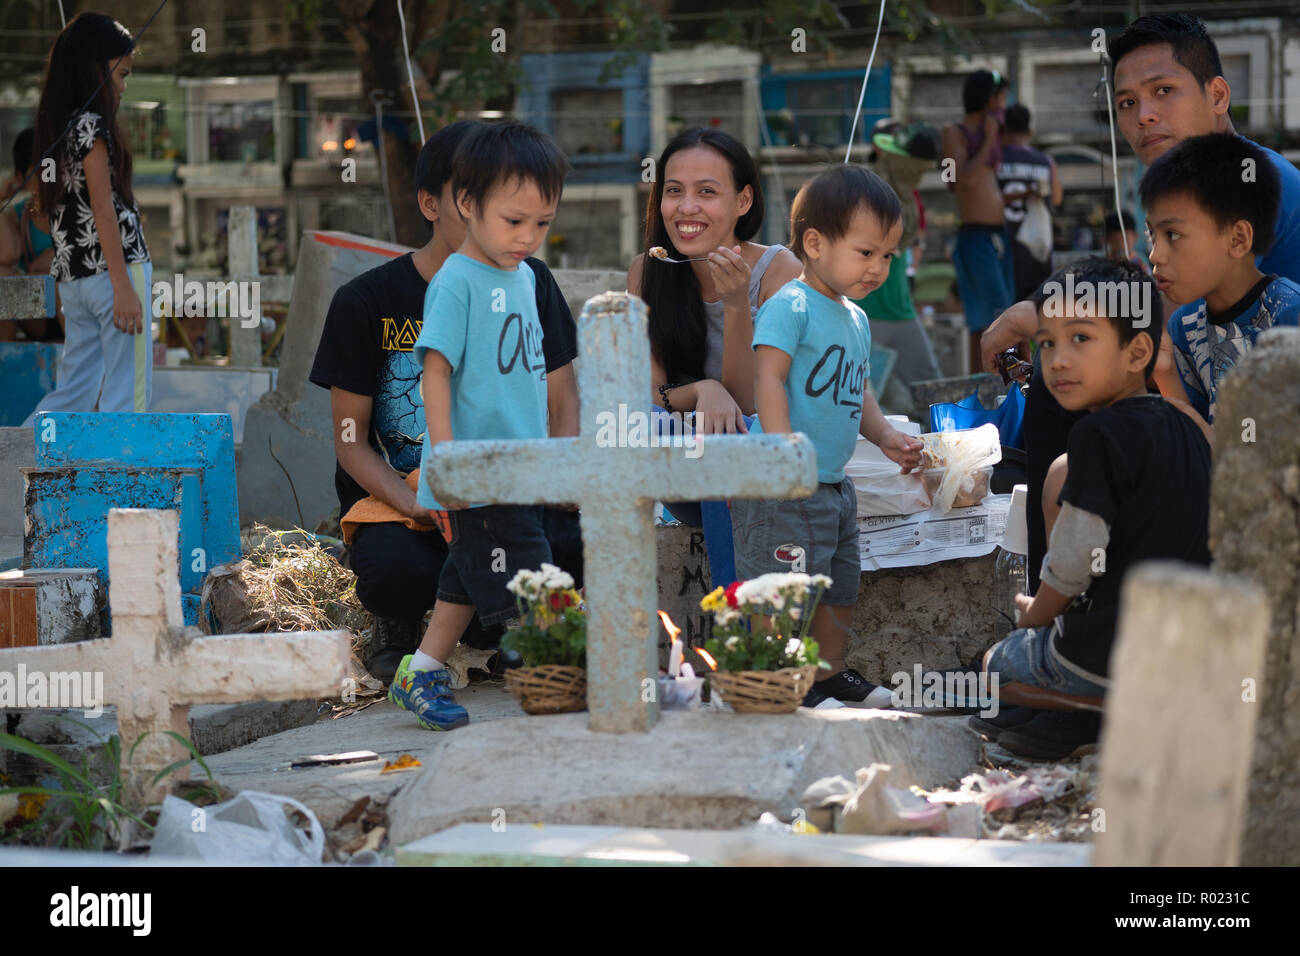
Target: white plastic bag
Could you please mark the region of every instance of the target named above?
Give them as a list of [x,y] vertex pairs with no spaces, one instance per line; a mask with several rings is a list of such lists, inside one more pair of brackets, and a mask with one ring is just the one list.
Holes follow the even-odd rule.
[[1050,212],[1042,198],[1036,195],[1026,196],[1026,214],[1015,237],[1029,252],[1034,259],[1040,262],[1046,262],[1051,255],[1053,247],[1053,238]]
[[[219,864],[282,866],[321,865],[326,836],[315,814],[301,802],[288,797],[264,792],[244,791],[228,802],[202,808],[170,795],[166,797],[156,827],[150,853],[155,856],[197,859]],[[285,812],[286,807],[300,811],[310,822],[310,835],[293,826]]]
[[917,473],[900,474],[900,467],[887,459],[884,464],[854,460],[845,465],[845,474],[853,480],[856,492],[858,517],[908,515],[927,510],[931,504],[931,499]]

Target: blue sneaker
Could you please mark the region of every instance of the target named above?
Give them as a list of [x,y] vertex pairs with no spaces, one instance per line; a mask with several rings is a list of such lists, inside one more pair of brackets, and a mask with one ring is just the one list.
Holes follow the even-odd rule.
[[412,671],[410,666],[413,655],[407,655],[401,660],[388,693],[388,699],[397,706],[414,714],[420,726],[428,730],[447,731],[469,723],[469,715],[465,708],[456,703],[450,684],[450,676],[445,669],[426,671]]

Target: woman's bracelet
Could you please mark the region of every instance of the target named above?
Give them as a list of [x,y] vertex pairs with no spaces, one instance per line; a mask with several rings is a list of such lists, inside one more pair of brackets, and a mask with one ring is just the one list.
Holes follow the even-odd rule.
[[662,405],[666,411],[670,413],[674,411],[666,393],[670,390],[679,387],[677,384],[661,384],[658,389]]

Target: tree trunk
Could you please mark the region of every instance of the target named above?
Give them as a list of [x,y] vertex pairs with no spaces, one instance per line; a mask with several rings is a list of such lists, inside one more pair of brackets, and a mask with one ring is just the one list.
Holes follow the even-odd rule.
[[[371,92],[378,90],[386,96],[385,112],[400,112],[403,118],[414,125],[414,111],[402,56],[402,34],[395,4],[389,0],[338,0],[338,8],[344,20],[343,30],[356,55],[361,74],[361,96],[363,105],[372,110]],[[384,152],[397,242],[416,247],[423,245],[429,238],[426,223],[417,206],[414,185],[414,167],[418,149],[409,137],[400,138],[380,127],[378,135],[384,137]]]

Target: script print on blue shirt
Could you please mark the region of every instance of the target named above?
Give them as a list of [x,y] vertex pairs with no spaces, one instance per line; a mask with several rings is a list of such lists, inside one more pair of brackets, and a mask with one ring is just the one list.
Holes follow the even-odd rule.
[[[547,436],[547,403],[545,359],[542,347],[543,334],[536,307],[534,273],[525,264],[507,272],[457,253],[449,257],[431,282],[425,298],[423,326],[414,348],[415,360],[423,367],[425,354],[432,349],[443,355],[452,368],[450,385],[452,437],[457,440],[534,439]],[[423,508],[440,508],[426,482],[425,467],[430,451],[427,430],[424,436],[417,501]]]
[[[869,376],[870,334],[866,313],[846,299],[833,300],[796,278],[787,283],[761,307],[755,321],[754,348],[763,345],[777,348],[791,356],[791,364],[785,386],[792,430],[807,434],[816,449],[819,482],[842,482],[845,465],[855,449],[866,385]],[[761,419],[751,431],[762,432]]]

